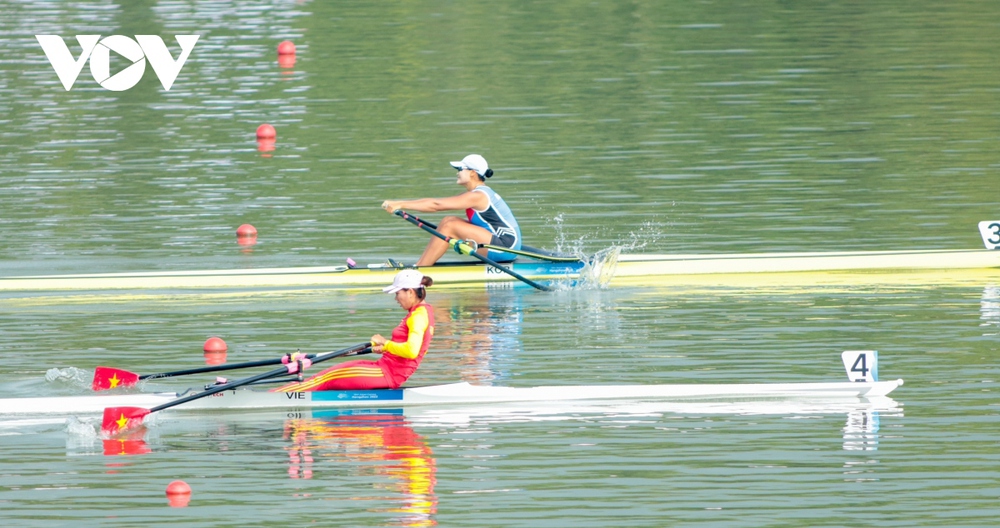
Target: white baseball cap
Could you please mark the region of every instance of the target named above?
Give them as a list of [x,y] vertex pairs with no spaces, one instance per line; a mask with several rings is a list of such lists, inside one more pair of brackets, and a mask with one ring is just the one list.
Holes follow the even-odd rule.
[[481,155],[475,154],[469,154],[460,161],[454,161],[450,162],[450,165],[457,170],[470,169],[476,172],[481,176],[486,176],[486,173],[489,168],[487,161]]
[[403,289],[416,289],[421,287],[422,285],[423,274],[416,270],[409,269],[398,272],[391,286],[383,288],[384,293],[394,294]]

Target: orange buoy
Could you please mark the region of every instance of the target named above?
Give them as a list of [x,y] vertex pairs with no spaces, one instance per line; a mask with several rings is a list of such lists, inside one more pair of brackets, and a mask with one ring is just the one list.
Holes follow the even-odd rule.
[[243,224],[238,227],[236,233],[238,237],[254,237],[257,235],[257,231],[255,227],[250,224]]
[[224,340],[218,337],[213,336],[206,340],[203,349],[204,352],[223,352],[227,351],[227,345]]
[[256,131],[256,135],[258,139],[276,139],[276,129],[271,125],[266,123],[259,126]]
[[252,246],[256,244],[257,240],[257,231],[255,227],[249,224],[242,224],[237,230],[237,243],[241,246]]
[[287,40],[280,43],[277,48],[278,55],[294,55],[296,52],[295,46],[293,42]]
[[190,487],[185,481],[181,480],[176,480],[167,485],[166,492],[168,495],[183,494],[191,494],[192,491]]
[[191,488],[187,483],[181,480],[176,480],[167,485],[166,492],[168,503],[171,507],[186,507],[189,503],[191,495]]

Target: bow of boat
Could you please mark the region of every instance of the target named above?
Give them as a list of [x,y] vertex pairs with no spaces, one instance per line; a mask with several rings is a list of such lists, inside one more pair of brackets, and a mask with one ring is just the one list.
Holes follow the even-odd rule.
[[847,398],[884,397],[903,384],[903,379],[889,381],[873,382],[794,383],[752,384],[708,384],[549,386],[522,388],[510,387],[480,386],[463,383],[407,389],[405,399],[406,403],[451,403],[509,402],[528,401],[541,402],[581,400],[632,399],[662,399],[784,397]]

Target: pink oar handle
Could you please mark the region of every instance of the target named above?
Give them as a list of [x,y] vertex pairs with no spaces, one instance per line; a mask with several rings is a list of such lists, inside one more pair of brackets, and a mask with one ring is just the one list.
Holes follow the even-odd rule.
[[290,363],[286,365],[288,374],[293,374],[305,371],[307,369],[312,365],[312,361],[308,358],[305,357],[294,362]]

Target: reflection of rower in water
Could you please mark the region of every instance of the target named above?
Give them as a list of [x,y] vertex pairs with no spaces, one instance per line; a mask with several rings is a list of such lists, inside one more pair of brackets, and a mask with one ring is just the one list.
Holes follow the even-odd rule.
[[461,379],[477,384],[491,384],[508,379],[523,351],[523,296],[521,292],[508,288],[487,288],[481,291],[471,291],[439,297],[435,304],[439,331],[436,335],[455,345],[457,354],[453,361]]
[[[431,450],[420,435],[409,426],[399,410],[383,410],[373,412],[359,411],[313,411],[313,419],[293,419],[285,422],[285,438],[292,441],[289,451],[289,477],[310,479],[325,469],[315,466],[319,463],[338,470],[346,465],[354,467],[359,475],[380,475],[389,478],[390,486],[378,481],[372,483],[373,488],[395,492],[392,506],[372,510],[402,514],[387,524],[407,526],[436,526],[437,497],[434,492],[436,481],[436,463]],[[384,499],[381,492],[376,499]]]
[[378,334],[372,337],[373,352],[383,354],[378,361],[358,360],[345,362],[325,370],[308,379],[291,383],[273,390],[281,392],[300,392],[326,390],[348,390],[397,389],[416,371],[426,352],[434,332],[434,316],[432,307],[424,301],[427,287],[431,286],[433,281],[416,270],[403,270],[396,275],[392,285],[383,289],[387,293],[394,294],[397,302],[408,314],[393,331],[389,340]]
[[[385,200],[381,206],[390,213],[403,209],[422,212],[456,211],[463,210],[467,217],[445,216],[438,226],[438,231],[447,236],[461,240],[472,240],[480,244],[489,244],[517,250],[521,248],[521,234],[519,226],[512,212],[502,198],[484,182],[494,174],[481,154],[470,154],[461,161],[450,162],[458,172],[456,183],[466,188],[466,192],[456,196],[445,198],[428,198],[413,200]],[[421,256],[416,263],[417,267],[434,265],[449,248],[449,244],[438,237],[432,237]],[[478,252],[496,262],[511,262],[517,257],[512,253],[482,248]]]

